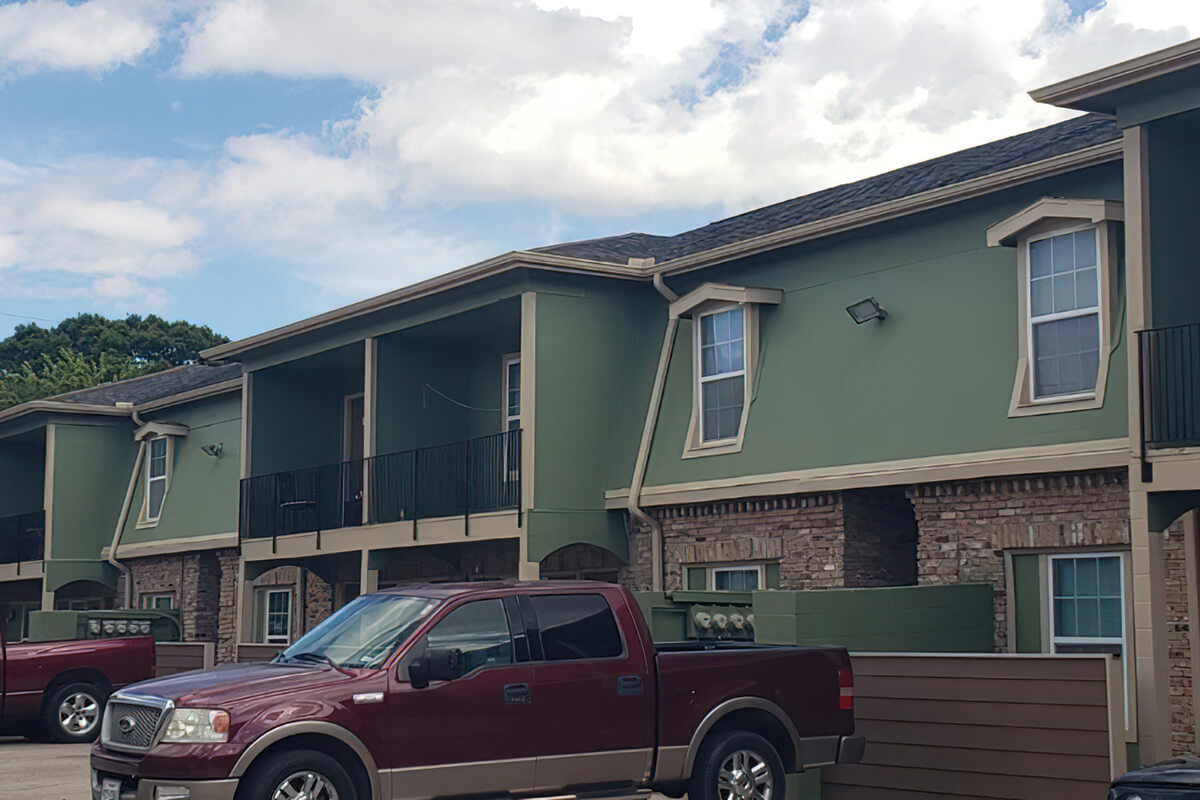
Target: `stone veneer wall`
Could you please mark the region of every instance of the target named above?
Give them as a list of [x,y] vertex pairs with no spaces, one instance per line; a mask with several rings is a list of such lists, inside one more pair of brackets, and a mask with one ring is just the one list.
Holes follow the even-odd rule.
[[1189,593],[1195,589],[1188,585],[1186,548],[1189,544],[1184,534],[1182,523],[1178,522],[1168,530],[1164,545],[1164,567],[1168,656],[1171,738],[1173,755],[1195,752],[1196,738],[1192,674],[1192,658],[1190,622]]
[[[222,582],[221,567],[218,555],[219,551],[204,550],[190,552],[123,560],[133,575],[133,605],[139,608],[141,595],[169,592],[173,594],[175,607],[179,609],[184,641],[218,641]],[[118,598],[124,598],[124,575],[119,579]]]
[[920,584],[992,583],[994,590],[996,650],[1007,649],[1007,603],[1005,593],[1004,554],[1005,549],[1070,547],[1097,545],[1129,545],[1129,502],[1127,472],[1121,469],[919,485],[908,488],[918,525],[918,567]]
[[903,487],[885,487],[877,489],[863,489],[843,492],[845,527],[845,586],[851,588],[913,585],[917,583],[917,524],[912,506]]
[[239,552],[235,547],[216,551],[219,573],[218,627],[216,659],[218,663],[229,663],[236,660],[238,614],[238,590]]
[[[681,588],[684,567],[689,565],[749,561],[779,561],[781,589],[839,588],[843,585],[842,567],[844,543],[842,505],[838,494],[821,494],[762,498],[650,509],[663,528],[665,588],[669,592]],[[623,570],[621,581],[633,589],[650,589],[650,531],[642,529],[634,532],[631,538],[631,564]]]

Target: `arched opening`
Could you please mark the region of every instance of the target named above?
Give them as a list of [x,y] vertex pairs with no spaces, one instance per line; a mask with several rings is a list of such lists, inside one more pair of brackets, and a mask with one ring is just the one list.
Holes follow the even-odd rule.
[[68,583],[56,589],[54,606],[55,610],[92,610],[111,609],[115,607],[116,597],[116,590],[106,585],[95,581],[85,580],[76,580]]
[[605,581],[615,583],[619,582],[620,571],[625,565],[616,555],[605,549],[588,543],[575,543],[561,548],[551,553],[542,560],[540,574],[542,579],[581,579]]

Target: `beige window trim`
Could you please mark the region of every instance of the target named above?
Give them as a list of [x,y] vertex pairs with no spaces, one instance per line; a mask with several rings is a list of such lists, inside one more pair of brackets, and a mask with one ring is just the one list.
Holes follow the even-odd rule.
[[[152,528],[157,526],[161,518],[172,481],[175,437],[171,435],[159,435],[146,438],[146,451],[144,456],[142,488],[143,492],[143,500],[136,527],[138,529]],[[162,503],[159,508],[157,516],[151,517],[149,513],[151,470],[153,443],[159,440],[165,440],[166,446],[166,468]]]
[[[742,451],[749,412],[752,404],[759,350],[759,317],[757,304],[727,303],[718,300],[696,306],[693,310],[692,339],[692,411],[682,459],[736,453]],[[743,406],[736,436],[708,442],[701,441],[700,413],[701,407],[700,318],[705,315],[734,308],[742,308],[744,313],[744,332]]]
[[[1018,360],[1008,414],[1011,418],[1094,409],[1103,407],[1110,360],[1114,343],[1120,340],[1120,332],[1114,327],[1120,324],[1120,296],[1117,273],[1120,260],[1118,226],[1123,219],[1123,205],[1116,201],[1089,199],[1044,198],[1015,215],[990,227],[987,232],[988,245],[1015,247],[1017,254],[1018,316]],[[1099,333],[1100,355],[1095,390],[1085,395],[1074,395],[1058,398],[1033,398],[1033,370],[1031,360],[1028,253],[1030,241],[1054,235],[1093,228],[1097,231],[1100,329]]]

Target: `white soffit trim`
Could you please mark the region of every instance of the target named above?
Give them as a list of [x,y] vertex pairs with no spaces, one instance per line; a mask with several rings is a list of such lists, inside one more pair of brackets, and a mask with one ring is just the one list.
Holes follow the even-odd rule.
[[1106,103],[1102,103],[1099,96],[1151,79],[1192,66],[1200,65],[1200,38],[1189,41],[1064,80],[1029,92],[1030,97],[1037,102],[1084,110],[1096,110],[1111,114],[1114,110]]
[[186,425],[178,423],[152,421],[146,423],[136,430],[134,437],[134,441],[141,441],[149,437],[162,436],[187,436],[191,429]]
[[689,317],[700,306],[706,303],[713,302],[747,304],[779,304],[784,296],[780,289],[750,288],[713,283],[705,283],[669,305],[669,312],[672,317]]
[[989,247],[1004,246],[1016,246],[1022,232],[1041,221],[1052,218],[1059,219],[1086,220],[1094,224],[1104,221],[1124,221],[1123,203],[1116,200],[1045,197],[1016,214],[994,224],[987,229],[987,243]]

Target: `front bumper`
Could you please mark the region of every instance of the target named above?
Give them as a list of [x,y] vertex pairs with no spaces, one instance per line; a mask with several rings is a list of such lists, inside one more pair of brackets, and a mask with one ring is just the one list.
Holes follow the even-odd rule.
[[202,780],[185,781],[139,778],[99,771],[92,769],[92,800],[100,800],[103,783],[105,779],[120,781],[119,800],[159,800],[164,797],[173,800],[233,800],[238,784],[238,779]]

